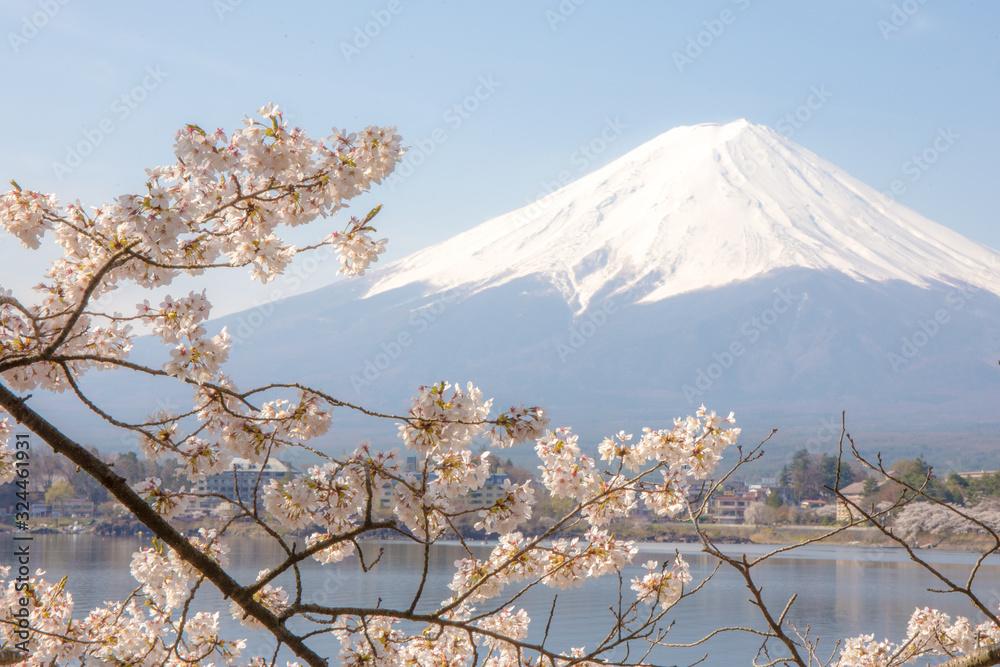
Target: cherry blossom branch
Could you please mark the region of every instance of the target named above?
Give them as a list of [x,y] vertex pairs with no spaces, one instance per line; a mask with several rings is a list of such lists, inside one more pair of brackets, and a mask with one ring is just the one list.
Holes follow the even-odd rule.
[[396,524],[393,520],[379,522],[366,522],[354,529],[319,541],[315,544],[300,551],[289,553],[285,561],[273,568],[261,579],[247,588],[248,592],[255,593],[294,565],[301,562],[327,548],[346,541],[354,542],[359,537],[364,534],[375,530],[391,528]]
[[[947,587],[947,591],[962,594],[978,610],[994,624],[1000,625],[1000,619],[995,612],[985,605],[972,591],[972,585],[976,575],[987,556],[1000,550],[1000,536],[991,528],[974,517],[968,515],[931,497],[924,492],[924,487],[929,480],[929,476],[921,487],[914,487],[885,469],[880,459],[876,467],[861,456],[857,449],[853,440],[848,435],[854,455],[864,464],[877,470],[889,480],[914,493],[916,497],[921,497],[946,508],[960,517],[977,525],[990,535],[994,541],[994,545],[979,556],[971,569],[965,585],[958,585],[943,573],[918,555],[906,540],[894,534],[891,529],[874,520],[875,514],[867,512],[855,503],[848,500],[838,493],[842,500],[860,513],[864,519],[869,520],[880,532],[903,548],[911,560],[919,565]],[[891,509],[896,509],[901,504],[898,500]]]
[[[452,628],[464,631],[472,635],[492,639],[504,643],[523,651],[534,653],[556,664],[570,665],[591,660],[599,656],[589,654],[582,656],[568,656],[558,652],[545,649],[543,645],[515,639],[509,636],[487,629],[471,625],[467,622],[454,620],[434,615],[422,614],[383,608],[332,607],[314,604],[303,604],[296,611],[328,616],[335,619],[344,616],[362,619],[379,618],[390,618],[444,628]],[[600,663],[612,667],[638,667],[641,663],[617,661],[607,658]]]
[[313,667],[326,667],[326,662],[301,642],[299,638],[284,627],[283,623],[228,574],[220,565],[196,548],[131,489],[123,478],[117,475],[103,462],[81,445],[71,440],[58,429],[30,408],[4,385],[0,384],[0,407],[43,440],[57,453],[63,455],[97,480],[144,525],[179,554],[181,558],[203,574],[226,596],[236,601],[245,612],[260,622],[280,641],[286,644],[295,654]]
[[975,650],[962,656],[953,658],[945,662],[938,665],[938,667],[995,667],[1000,664],[1000,645],[994,645]]
[[[38,354],[38,360],[48,360],[51,356],[66,340],[84,312],[91,296],[101,284],[105,276],[112,270],[121,265],[128,250],[138,242],[136,241],[115,253],[110,257],[88,282],[83,291],[76,306],[73,310],[57,337]],[[0,372],[7,370],[0,362]]]

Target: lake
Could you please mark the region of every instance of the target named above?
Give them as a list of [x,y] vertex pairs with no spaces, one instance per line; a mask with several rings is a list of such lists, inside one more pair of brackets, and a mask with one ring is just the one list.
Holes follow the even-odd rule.
[[[908,618],[916,606],[931,606],[981,622],[970,605],[961,598],[927,593],[936,582],[900,550],[818,546],[814,545],[777,557],[754,571],[774,614],[778,614],[791,594],[799,595],[789,617],[803,632],[808,623],[812,636],[821,637],[821,655],[828,655],[836,640],[868,632],[895,641],[903,636]],[[31,567],[47,570],[46,579],[56,582],[67,573],[78,617],[107,600],[123,600],[137,585],[128,572],[132,553],[147,542],[131,538],[104,538],[86,535],[35,535]],[[367,560],[383,550],[382,560],[369,575],[362,572],[356,558],[328,567],[311,560],[302,565],[305,589],[320,604],[375,604],[380,597],[384,606],[405,605],[414,593],[422,567],[420,547],[401,541],[364,542]],[[617,599],[617,580],[606,576],[572,592],[537,588],[522,600],[532,620],[532,638],[540,641],[554,593],[559,596],[547,646],[558,647],[593,645],[609,624],[609,606]],[[721,626],[763,627],[759,614],[748,602],[742,577],[725,566],[703,590],[675,607],[670,616],[676,621],[669,640],[676,643],[690,642]],[[707,665],[751,664],[760,642],[746,633],[724,633],[698,649],[658,649],[653,658],[662,665],[687,665],[708,654]],[[276,562],[282,553],[271,541],[256,539],[229,540],[231,571],[238,581],[250,583],[268,562]],[[627,582],[644,571],[640,565],[650,559],[671,559],[675,550],[683,554],[696,581],[710,573],[716,562],[692,544],[642,544],[634,565],[625,569],[626,595],[632,597]],[[425,599],[433,604],[448,597],[454,561],[465,556],[460,546],[449,542],[433,548]],[[220,610],[227,638],[246,637],[250,648],[269,656],[274,647],[268,636],[254,634],[231,619],[220,595],[199,594],[194,609]],[[935,550],[919,552],[951,577],[963,580],[974,557],[968,553]],[[995,609],[1000,598],[1000,557],[992,556],[980,573],[980,595]],[[330,638],[318,638],[310,644],[322,655],[335,656],[339,645]],[[727,552],[756,556],[771,549],[761,545],[731,545]],[[491,547],[476,546],[477,557],[486,557]],[[281,580],[288,588],[291,577]]]

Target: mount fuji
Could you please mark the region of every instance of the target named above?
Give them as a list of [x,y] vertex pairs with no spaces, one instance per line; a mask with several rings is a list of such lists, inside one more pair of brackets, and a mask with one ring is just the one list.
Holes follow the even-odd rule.
[[729,124],[682,127],[666,133],[603,168],[522,209],[494,219],[400,261],[378,273],[366,297],[422,282],[435,290],[456,289],[472,294],[528,276],[541,276],[557,288],[578,316],[597,297],[623,292],[643,284],[638,302],[651,304],[678,295],[749,280],[776,270],[796,268],[839,273],[860,281],[902,281],[924,288],[935,282],[973,285],[1000,294],[1000,274],[985,275],[984,267],[1000,268],[1000,255],[910,211],[770,129],[741,120]]
[[[590,442],[618,430],[663,425],[703,404],[722,413],[733,409],[750,440],[779,427],[778,448],[835,451],[844,409],[850,429],[868,449],[895,447],[900,455],[948,456],[958,467],[1000,463],[996,405],[1000,392],[1000,254],[911,211],[771,129],[743,121],[676,128],[540,200],[357,278],[274,303],[269,318],[251,310],[217,320],[237,339],[229,362],[238,384],[265,380],[300,381],[372,409],[401,413],[418,386],[439,380],[473,381],[500,406],[522,402],[548,406],[554,425],[570,425]],[[332,446],[353,446],[361,436],[392,442],[391,424],[379,429],[345,414],[337,419]]]

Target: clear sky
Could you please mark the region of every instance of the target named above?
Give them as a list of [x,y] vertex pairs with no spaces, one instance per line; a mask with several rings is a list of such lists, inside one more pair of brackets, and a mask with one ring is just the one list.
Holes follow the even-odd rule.
[[[245,114],[272,100],[284,108],[290,122],[323,137],[333,125],[355,129],[371,124],[395,124],[412,150],[406,176],[376,190],[355,208],[384,203],[377,226],[391,241],[385,260],[397,258],[525,204],[566,180],[595,169],[675,126],[746,119],[770,126],[884,192],[897,182],[899,202],[993,249],[1000,247],[996,198],[1000,141],[1000,4],[992,0],[812,0],[611,1],[585,0],[274,2],[255,0],[185,0],[167,3],[59,0],[7,0],[0,9],[3,32],[0,63],[7,91],[0,109],[0,176],[92,206],[142,186],[145,167],[170,162],[173,132],[187,122],[232,130]],[[0,239],[4,267],[0,283],[15,288],[38,281],[39,269],[6,238]],[[261,300],[242,274],[212,297],[219,313]],[[335,280],[335,264],[311,272],[299,290],[319,287]]]

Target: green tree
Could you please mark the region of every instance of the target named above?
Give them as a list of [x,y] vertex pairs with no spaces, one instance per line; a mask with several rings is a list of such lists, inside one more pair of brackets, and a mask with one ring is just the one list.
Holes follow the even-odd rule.
[[[107,489],[91,476],[79,468],[75,468],[70,478],[70,481],[79,497],[84,498],[94,503],[95,507],[110,500],[111,497]],[[100,456],[99,449],[92,447],[88,449],[94,456]]]
[[905,483],[916,488],[919,488],[924,485],[930,475],[931,470],[929,465],[921,454],[915,459],[905,459],[897,462],[893,467],[897,477]]
[[60,509],[60,514],[64,514],[64,501],[77,497],[77,492],[71,483],[65,480],[58,480],[53,483],[45,493],[44,499],[48,505],[58,504]]
[[842,488],[856,481],[857,476],[853,468],[848,465],[841,465],[840,459],[836,456],[825,454],[820,457],[818,465],[822,479],[823,495],[828,496],[832,496],[833,492],[826,489],[833,489]]
[[915,489],[921,489],[924,494],[943,502],[956,502],[956,497],[942,481],[933,476],[931,467],[921,455],[914,459],[905,459],[894,464],[893,469],[897,478],[907,485]]
[[[969,502],[974,504],[984,499],[1000,497],[1000,471],[977,478],[966,479],[954,474],[949,477],[949,487],[965,496]],[[954,477],[955,483],[951,483]]]
[[969,480],[960,476],[956,473],[951,473],[945,481],[945,486],[958,503],[964,504],[970,495],[970,488]]
[[127,452],[118,456],[113,465],[115,472],[123,477],[131,484],[141,480],[140,477],[142,473],[142,467],[135,452]]
[[817,460],[803,447],[794,453],[789,467],[790,475],[790,485],[792,489],[792,496],[796,503],[806,499],[815,498],[822,495],[823,480],[822,471]]

